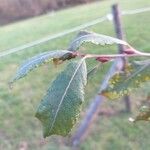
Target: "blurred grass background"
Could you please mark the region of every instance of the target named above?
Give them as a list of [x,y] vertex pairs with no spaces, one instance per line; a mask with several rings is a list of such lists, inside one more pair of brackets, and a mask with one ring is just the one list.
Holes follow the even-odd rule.
[[[28,147],[29,150],[56,150],[67,150],[72,149],[64,144],[70,139],[56,136],[53,136],[44,140],[42,137],[42,131],[40,122],[34,117],[36,109],[51,81],[63,68],[68,62],[56,68],[51,64],[40,67],[31,73],[25,78],[17,82],[14,86],[13,90],[10,90],[7,83],[15,73],[19,65],[28,58],[45,51],[59,49],[65,49],[75,34],[71,34],[66,36],[26,50],[8,56],[0,59],[0,149],[9,150],[14,150],[19,149],[22,147]],[[109,0],[111,1],[98,2],[60,11],[55,13],[52,13],[24,21],[5,26],[0,28],[0,51],[15,47],[30,41],[39,39],[50,34],[54,34],[87,22],[93,19],[103,16],[111,11],[110,7],[114,2],[119,2],[122,10],[136,9],[150,6],[150,1],[146,0],[119,0],[121,1]],[[141,101],[145,100],[148,92],[149,88],[143,87],[142,90],[138,90],[131,95],[132,105],[134,112],[133,114],[118,114],[112,117],[99,116],[98,121],[91,126],[91,133],[80,145],[79,149],[86,150],[96,149],[101,150],[149,150],[150,144],[149,140],[150,136],[149,132],[150,128],[149,123],[143,122],[133,125],[128,122],[128,118],[136,113]],[[137,49],[149,52],[150,48],[150,12],[146,12],[140,14],[123,17],[123,25],[127,41]],[[84,117],[84,113],[91,99],[93,98],[99,87],[100,82],[107,68],[102,68],[90,81],[86,88],[85,103],[84,109],[81,118]],[[113,24],[112,22],[107,21],[87,29],[88,30],[112,36],[115,36]],[[88,49],[88,52],[95,53],[112,53],[116,52],[117,48],[116,46],[108,47],[100,47],[89,44],[84,47]],[[110,101],[106,100],[102,108],[110,107],[117,111],[121,109],[125,106],[122,101]],[[88,66],[90,67],[96,63],[93,61],[89,61]]]

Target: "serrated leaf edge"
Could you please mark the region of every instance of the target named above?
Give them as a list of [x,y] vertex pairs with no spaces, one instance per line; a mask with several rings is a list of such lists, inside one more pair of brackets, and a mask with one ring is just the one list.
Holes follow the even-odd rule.
[[[67,50],[55,50],[55,51],[44,52],[44,53],[37,55],[31,58],[24,62],[21,66],[24,66],[22,67],[21,67],[19,71],[22,70],[23,70],[35,62],[41,59],[42,60],[46,55],[47,57],[43,63],[46,63],[47,60],[48,62],[54,58],[60,58],[58,57],[53,57],[49,58],[49,54],[50,56],[52,52],[54,53],[55,52],[65,52],[63,53],[67,52],[65,53],[71,53],[69,54],[73,53]],[[24,77],[25,76],[34,69],[29,69],[28,72],[27,72],[22,76],[18,78],[16,78],[16,76],[10,80],[8,84],[9,84],[10,88],[14,82],[19,79]],[[34,57],[38,57],[36,56],[40,57],[38,59],[34,59]],[[40,66],[42,65],[41,63]]]
[[[99,34],[92,32],[94,33],[91,32],[90,34],[90,32],[86,34],[76,38],[71,44],[69,48],[70,51],[72,51],[72,47],[74,46],[71,46],[75,44],[73,43],[77,43],[80,39],[85,38],[87,38],[93,35],[93,36],[98,37],[102,39],[106,38],[105,39],[105,42],[101,43],[100,42],[96,42],[93,40],[88,40],[88,39],[85,41],[83,40],[80,45],[75,49],[78,49],[83,43],[88,42],[89,42],[99,45],[97,44],[102,45],[106,45],[119,44],[127,46],[129,46],[129,44],[127,42],[113,37],[101,34]],[[112,41],[107,40],[107,39],[111,39]]]
[[57,116],[58,113],[60,109],[61,105],[62,104],[64,99],[71,84],[78,70],[82,64],[85,60],[85,58],[82,58],[79,63],[71,79],[68,84],[68,86],[67,86],[63,95],[58,106],[57,111],[56,109],[56,114],[55,115],[52,123],[49,131],[50,133],[51,131],[54,126]]

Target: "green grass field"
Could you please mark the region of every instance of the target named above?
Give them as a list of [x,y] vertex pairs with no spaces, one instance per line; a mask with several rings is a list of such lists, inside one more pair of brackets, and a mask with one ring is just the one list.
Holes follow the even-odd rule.
[[[17,82],[14,86],[13,90],[10,90],[7,83],[14,74],[17,68],[24,60],[41,52],[58,49],[65,49],[68,45],[68,44],[75,35],[75,33],[46,43],[42,45],[22,51],[0,59],[0,149],[9,150],[17,150],[22,146],[26,147],[26,144],[29,150],[67,150],[71,149],[70,147],[65,145],[69,138],[65,138],[53,136],[43,141],[42,134],[41,124],[34,116],[36,109],[41,99],[53,78],[62,70],[66,63],[56,68],[51,64],[43,66],[29,74],[27,77]],[[106,0],[108,1],[98,2],[69,9],[60,11],[53,14],[49,14],[5,26],[0,28],[0,52],[31,41],[36,40],[51,34],[58,33],[102,16],[111,11],[110,6],[117,1]],[[94,149],[101,150],[149,150],[150,144],[149,140],[150,138],[150,127],[149,123],[141,122],[134,125],[128,122],[128,118],[136,113],[137,109],[141,101],[145,99],[148,90],[145,86],[141,92],[137,91],[131,97],[133,109],[136,111],[132,114],[120,114],[110,117],[100,116],[95,123],[91,126],[90,133],[80,145],[79,149],[84,150],[90,150]],[[150,51],[150,11],[136,15],[124,16],[123,19],[124,30],[126,35],[127,41],[136,48],[145,51]],[[93,79],[91,79],[86,89],[85,101],[83,116],[90,101],[94,96],[98,88],[106,69],[103,69],[103,72],[99,71]],[[146,0],[120,0],[119,2],[122,10],[135,9],[150,6],[150,1]],[[112,22],[106,21],[102,23],[87,29],[88,30],[108,35],[115,36],[114,30]],[[117,49],[115,46],[106,48],[95,46],[88,44],[86,47],[90,53],[114,53]],[[122,101],[117,101],[113,102],[109,101],[105,101],[102,107],[110,107],[116,110],[121,110],[124,106]],[[91,67],[95,62],[92,62],[87,66]]]

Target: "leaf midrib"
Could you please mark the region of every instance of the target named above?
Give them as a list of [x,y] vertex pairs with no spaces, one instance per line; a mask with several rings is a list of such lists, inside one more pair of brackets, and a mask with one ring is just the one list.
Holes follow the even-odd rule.
[[[46,57],[50,57],[52,58],[49,59],[52,59],[57,57],[51,57],[53,55],[52,54],[51,52],[46,52],[48,53],[43,54],[40,58],[29,61],[31,60],[28,61],[30,62],[25,63],[23,67],[20,69],[23,70],[29,66],[33,63],[41,59],[42,60],[47,54],[48,56]],[[69,51],[67,51],[63,50],[64,54],[62,56],[66,53],[64,52],[69,53]],[[60,50],[60,52],[61,52],[61,51]],[[71,52],[70,51],[70,53],[71,53]],[[32,58],[31,57],[31,59],[32,59]]]
[[[71,46],[69,47],[74,47],[72,45],[73,45],[79,41],[83,38],[83,39],[86,38],[91,37],[95,35],[96,38],[101,38],[101,39],[103,42],[105,38],[105,42],[106,41],[108,37],[110,41],[110,38],[112,40],[110,44],[110,42],[108,43],[104,42],[105,46],[106,44],[111,45],[115,43],[118,44],[122,44],[127,46],[128,44],[128,43],[119,39],[115,39],[114,37],[110,37],[105,35],[98,34],[92,33],[94,34],[90,34],[84,35],[80,37],[79,37],[72,42]],[[81,44],[85,42],[84,39],[81,43]],[[76,48],[77,49],[78,49],[80,45]],[[87,40],[89,43],[90,41],[89,39],[89,41]],[[103,45],[101,43],[98,44]]]
[[78,70],[82,64],[85,59],[84,57],[83,59],[80,60],[82,61],[80,61],[78,66],[75,71],[72,77],[71,78],[71,79],[68,84],[68,86],[67,86],[63,95],[61,99],[57,109],[56,112],[56,113],[53,120],[52,124],[50,128],[50,133],[54,125],[59,111],[64,99],[71,84],[75,76],[78,71]]

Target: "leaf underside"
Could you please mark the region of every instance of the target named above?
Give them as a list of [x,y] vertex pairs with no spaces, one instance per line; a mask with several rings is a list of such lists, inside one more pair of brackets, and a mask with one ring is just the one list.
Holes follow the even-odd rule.
[[87,78],[88,80],[95,75],[100,67],[100,64],[97,65],[93,67],[93,68],[89,70],[87,74]]
[[66,54],[70,54],[72,53],[66,50],[57,50],[55,51],[51,51],[42,53],[31,58],[23,63],[19,68],[16,74],[10,82],[10,84],[11,84],[20,79],[21,78],[25,77],[27,74],[36,68],[42,65],[43,64],[50,62],[52,59],[57,58],[58,58],[58,59],[62,57]]
[[87,80],[87,73],[85,61],[82,59],[81,61],[77,62],[71,62],[62,73],[59,74],[53,82],[51,86],[48,90],[47,93],[41,102],[38,108],[35,116],[41,121],[43,128],[43,132],[44,137],[47,137],[54,134],[59,135],[66,136],[70,132],[77,120],[81,109],[81,105],[84,99],[84,88],[86,84]]
[[118,99],[125,95],[129,95],[133,90],[139,87],[145,82],[149,82],[150,80],[150,64],[136,64],[134,63],[129,66],[129,70],[128,71],[129,75],[126,74],[128,73],[123,72],[117,73],[109,80],[109,84],[107,88],[103,91],[99,94],[101,94],[109,99],[113,100]]
[[106,45],[119,44],[125,45],[128,46],[128,45],[129,44],[124,41],[108,36],[94,33],[92,32],[82,31],[82,32],[78,34],[78,35],[73,41],[70,45],[69,48],[70,51],[77,51],[82,44],[88,42],[90,42],[94,44]]

